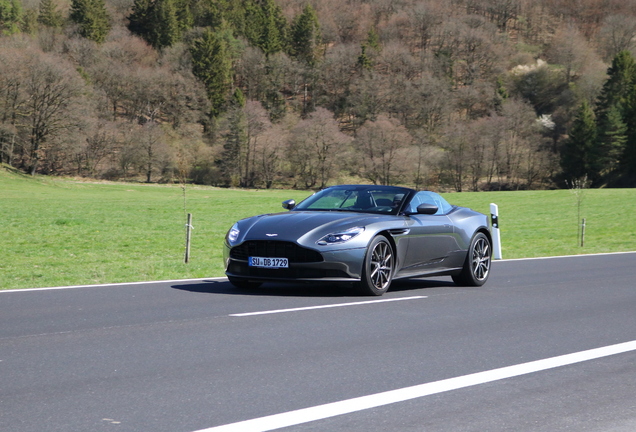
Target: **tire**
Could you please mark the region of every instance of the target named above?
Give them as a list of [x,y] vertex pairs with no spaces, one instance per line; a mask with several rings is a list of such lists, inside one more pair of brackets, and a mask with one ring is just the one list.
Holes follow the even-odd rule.
[[492,246],[490,241],[484,233],[478,232],[473,238],[469,247],[464,265],[460,273],[452,276],[453,280],[457,285],[464,286],[481,286],[485,284],[490,274],[492,251]]
[[261,282],[252,282],[246,279],[239,278],[233,277],[228,276],[228,281],[235,287],[241,289],[255,289],[259,288],[262,284]]
[[391,244],[386,237],[380,235],[374,238],[368,246],[363,265],[362,278],[361,276],[360,288],[363,294],[370,295],[381,296],[389,289],[393,276],[395,264],[395,255]]

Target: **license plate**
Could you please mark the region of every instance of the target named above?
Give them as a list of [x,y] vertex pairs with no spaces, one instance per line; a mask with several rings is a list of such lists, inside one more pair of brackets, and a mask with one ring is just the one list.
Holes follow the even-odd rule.
[[253,267],[270,268],[288,268],[288,258],[276,258],[254,257],[249,257],[248,261],[248,265]]

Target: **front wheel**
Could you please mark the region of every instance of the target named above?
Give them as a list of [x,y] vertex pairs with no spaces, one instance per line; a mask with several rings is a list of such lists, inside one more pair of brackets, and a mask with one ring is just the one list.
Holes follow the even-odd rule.
[[391,283],[394,271],[395,259],[393,249],[391,244],[385,236],[378,236],[373,239],[369,245],[365,256],[360,287],[364,294],[380,296],[387,291]]
[[469,247],[464,265],[460,273],[452,276],[453,280],[457,285],[468,286],[482,286],[487,280],[490,273],[492,249],[490,239],[483,233],[479,232],[473,238]]

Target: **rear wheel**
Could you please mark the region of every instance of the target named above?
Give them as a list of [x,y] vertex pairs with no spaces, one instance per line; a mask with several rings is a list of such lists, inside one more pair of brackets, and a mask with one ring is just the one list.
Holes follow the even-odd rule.
[[380,235],[374,238],[369,245],[365,256],[360,288],[364,294],[380,296],[387,291],[391,283],[393,275],[395,263],[394,251],[391,244],[386,237]]
[[255,289],[261,286],[263,284],[260,282],[253,282],[246,279],[239,278],[233,277],[228,276],[228,280],[231,284],[237,288],[244,289]]
[[452,276],[454,282],[459,285],[468,286],[481,286],[486,282],[489,276],[490,272],[492,250],[491,243],[487,236],[483,232],[478,232],[473,238],[467,253],[463,268],[459,274]]

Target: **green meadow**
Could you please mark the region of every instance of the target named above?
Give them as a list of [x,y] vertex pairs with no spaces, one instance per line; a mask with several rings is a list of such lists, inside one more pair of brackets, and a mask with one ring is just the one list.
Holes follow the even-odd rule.
[[[291,198],[299,200],[309,195],[308,191],[276,190],[237,190],[188,185],[185,189],[178,185],[153,185],[129,183],[89,182],[38,176],[32,177],[0,168],[0,289],[26,288],[223,276],[222,245],[226,231],[238,219],[256,214],[282,211],[281,201]],[[570,190],[505,192],[453,193],[443,195],[452,203],[489,214],[489,203],[498,203],[504,259],[636,250],[636,189],[604,189],[582,191],[581,216],[587,219],[585,246],[577,245],[577,198]],[[186,213],[193,214],[190,263],[184,264]]]

